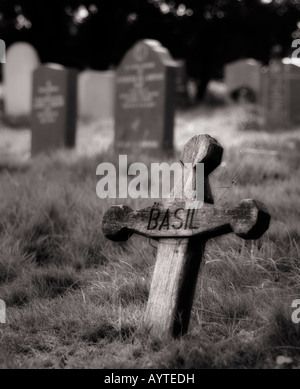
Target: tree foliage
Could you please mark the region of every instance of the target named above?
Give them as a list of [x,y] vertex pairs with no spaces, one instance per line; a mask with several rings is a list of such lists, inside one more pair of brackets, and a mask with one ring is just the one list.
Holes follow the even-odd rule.
[[267,64],[273,45],[281,44],[283,56],[290,54],[292,40],[300,37],[300,23],[300,0],[118,0],[1,0],[0,5],[0,34],[8,46],[16,40],[30,41],[37,49],[43,62],[57,62],[82,69],[86,67],[104,69],[117,66],[125,53],[137,40],[147,38],[156,39],[169,49],[173,57],[186,59],[188,72],[190,76],[203,82],[203,89],[210,78],[220,76],[224,64],[241,57],[253,57]]

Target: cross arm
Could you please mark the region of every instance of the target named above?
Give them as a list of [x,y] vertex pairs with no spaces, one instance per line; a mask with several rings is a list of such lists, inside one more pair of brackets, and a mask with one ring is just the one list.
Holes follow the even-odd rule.
[[268,229],[270,216],[265,206],[256,200],[248,199],[240,202],[237,206],[232,209],[220,209],[210,204],[204,203],[203,207],[196,209],[192,209],[186,208],[186,202],[181,200],[170,203],[155,203],[154,206],[134,211],[129,206],[113,206],[104,215],[102,226],[103,232],[106,238],[115,241],[126,241],[134,233],[154,239],[167,238],[183,238],[195,236],[200,236],[203,238],[210,238],[232,232],[244,239],[257,239]]

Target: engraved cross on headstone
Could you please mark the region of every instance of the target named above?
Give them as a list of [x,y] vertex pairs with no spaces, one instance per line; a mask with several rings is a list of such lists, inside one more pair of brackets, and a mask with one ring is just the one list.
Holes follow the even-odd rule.
[[[104,215],[102,227],[105,237],[114,241],[125,241],[134,233],[158,240],[157,256],[146,311],[144,317],[144,323],[151,333],[164,338],[177,337],[187,332],[199,268],[207,240],[213,237],[232,232],[244,239],[257,239],[268,229],[270,218],[268,211],[262,203],[250,199],[241,201],[234,209],[220,209],[214,206],[208,176],[221,162],[223,150],[216,140],[207,135],[200,135],[192,138],[184,147],[180,159],[181,163],[192,163],[194,168],[186,175],[183,184],[186,190],[182,190],[181,182],[175,186],[172,192],[170,201],[163,203],[156,203],[151,207],[134,211],[129,206],[113,206]],[[204,205],[200,208],[190,209],[186,204],[192,204],[195,199],[196,177],[196,163],[204,163],[205,170],[204,185]],[[178,199],[178,193],[184,193],[185,198]]]

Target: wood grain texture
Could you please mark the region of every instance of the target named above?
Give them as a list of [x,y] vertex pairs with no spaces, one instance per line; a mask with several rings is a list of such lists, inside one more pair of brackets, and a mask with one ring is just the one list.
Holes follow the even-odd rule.
[[[157,254],[156,262],[151,285],[149,297],[144,317],[144,322],[145,326],[152,334],[166,339],[172,337],[177,337],[185,333],[188,328],[191,310],[199,268],[205,247],[206,240],[202,240],[193,238],[184,238],[182,239],[160,239]],[[213,139],[206,135],[200,135],[186,145],[181,156],[181,162],[192,163],[195,167],[197,163],[205,162],[205,169],[207,164],[210,168],[205,170],[205,182],[204,201],[207,203],[213,203],[207,171],[210,171],[214,165],[211,161],[219,160],[221,162],[222,150],[221,146]],[[186,199],[190,200],[195,198],[195,170],[192,170],[186,178],[184,185],[191,189],[191,193],[186,193]],[[175,185],[172,195],[173,200],[178,197],[177,193],[182,193],[181,188]],[[213,154],[219,153],[218,158]],[[216,144],[219,147],[211,147]]]
[[[175,185],[169,201],[165,203],[157,203],[151,207],[134,211],[129,206],[112,206],[104,215],[102,226],[103,232],[106,237],[115,241],[125,241],[134,233],[159,240],[156,262],[153,274],[149,297],[144,317],[144,324],[151,334],[167,339],[171,337],[177,337],[187,332],[195,289],[200,265],[208,239],[229,232],[233,232],[244,239],[257,239],[269,228],[270,216],[266,208],[262,203],[251,199],[243,200],[233,209],[221,209],[214,206],[208,175],[221,163],[223,149],[216,140],[207,135],[200,135],[192,138],[185,146],[180,158],[182,163],[192,163],[194,168],[184,175],[185,182],[180,181]],[[194,204],[196,183],[196,163],[204,163],[204,203],[202,208],[190,208],[190,204]],[[183,192],[185,199],[180,198]]]
[[231,232],[235,232],[239,236],[245,239],[251,239],[258,238],[268,229],[270,217],[263,204],[251,199],[240,201],[240,203],[232,209],[221,209],[209,204],[204,203],[201,208],[188,208],[189,202],[178,200],[168,203],[155,203],[154,206],[134,211],[128,207],[120,206],[114,206],[104,215],[102,228],[105,236],[109,239],[116,241],[125,241],[134,233],[155,239],[164,238],[182,238],[186,237],[199,236],[211,238]]

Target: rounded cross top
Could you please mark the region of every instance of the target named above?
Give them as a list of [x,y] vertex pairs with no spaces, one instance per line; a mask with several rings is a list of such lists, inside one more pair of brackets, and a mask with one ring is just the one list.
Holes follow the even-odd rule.
[[205,163],[205,174],[208,175],[217,167],[219,166],[222,160],[223,150],[222,146],[213,138],[211,136],[204,134],[200,134],[202,135],[197,135],[190,139],[185,145],[181,154],[180,159],[182,163],[192,163],[194,167],[198,163]]

